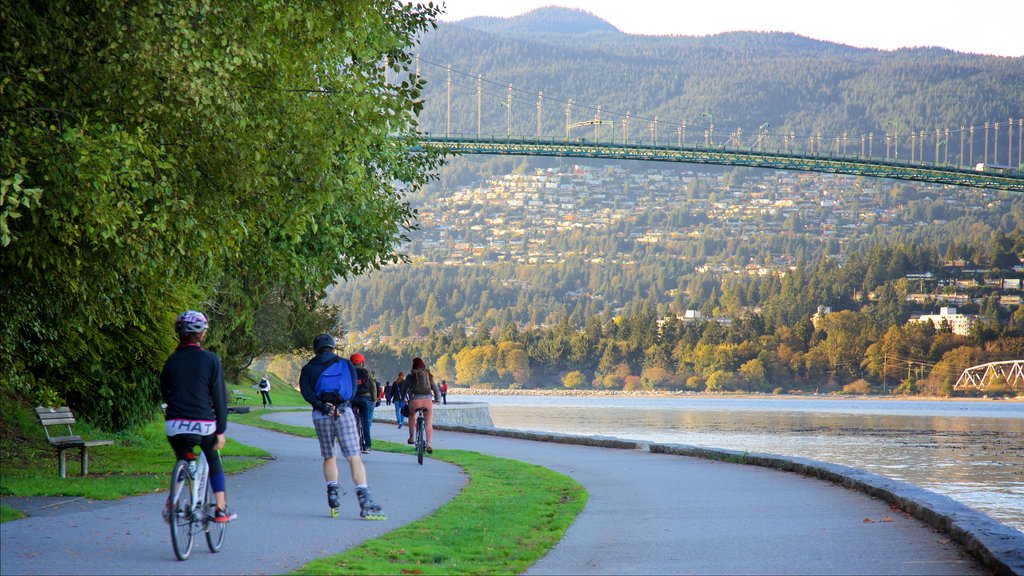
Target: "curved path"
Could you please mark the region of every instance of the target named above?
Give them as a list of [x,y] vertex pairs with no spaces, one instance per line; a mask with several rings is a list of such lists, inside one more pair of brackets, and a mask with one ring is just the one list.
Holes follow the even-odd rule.
[[[983,574],[989,572],[946,536],[868,496],[821,481],[767,469],[645,451],[560,444],[438,430],[434,439],[436,448],[458,448],[535,463],[569,475],[587,488],[589,503],[558,545],[528,570],[529,574],[595,573],[600,574]],[[371,486],[390,518],[383,522],[358,521],[352,490],[342,500],[351,502],[351,511],[334,520],[326,517],[317,442],[233,424],[228,431],[233,438],[268,449],[276,459],[265,466],[229,478],[229,495],[241,518],[232,524],[223,553],[211,555],[201,540],[189,563],[176,562],[171,551],[166,527],[159,518],[162,493],[110,503],[62,506],[55,512],[0,525],[0,573],[130,574],[199,573],[276,573],[292,571],[314,557],[335,553],[420,517],[456,495],[465,480],[460,470],[430,458],[421,469],[410,456],[374,452],[367,457]],[[425,501],[403,502],[404,477],[411,472],[423,477],[435,487]],[[374,438],[404,443],[406,431],[381,421],[374,425]],[[269,418],[290,424],[309,425],[308,413],[276,413]]]
[[[466,481],[460,468],[433,460],[420,468],[413,458],[397,454],[373,453],[365,457],[372,492],[389,517],[386,521],[365,521],[358,518],[358,506],[345,465],[342,471],[342,505],[337,518],[329,518],[318,442],[231,423],[227,431],[230,438],[268,450],[274,459],[261,467],[227,477],[228,502],[240,517],[230,524],[223,551],[211,555],[202,536],[197,540],[191,557],[186,563],[177,561],[172,550],[168,528],[160,516],[166,492],[108,502],[42,499],[51,506],[30,512],[30,517],[0,524],[0,574],[7,576],[19,574],[278,574],[294,571],[312,559],[337,553],[421,517],[456,496]],[[398,496],[407,492],[407,474],[413,470],[435,487],[429,495],[414,502],[401,502]],[[293,413],[299,424],[312,426],[308,412]],[[13,499],[3,498],[0,502],[11,505]]]

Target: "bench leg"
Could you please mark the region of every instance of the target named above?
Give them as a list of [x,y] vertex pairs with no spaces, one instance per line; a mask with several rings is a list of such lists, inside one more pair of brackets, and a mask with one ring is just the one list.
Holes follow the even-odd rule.
[[58,448],[58,461],[59,475],[61,479],[66,478],[66,457],[64,448]]
[[88,457],[88,447],[84,446],[81,449],[81,472],[82,476],[87,476],[88,472],[88,466],[89,462]]

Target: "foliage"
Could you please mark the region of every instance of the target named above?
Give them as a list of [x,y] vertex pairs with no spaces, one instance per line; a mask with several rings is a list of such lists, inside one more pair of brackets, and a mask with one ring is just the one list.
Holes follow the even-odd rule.
[[0,363],[7,393],[64,397],[84,416],[111,430],[140,424],[155,403],[154,377],[174,341],[170,328],[177,313],[187,308],[205,309],[213,320],[208,345],[223,357],[229,377],[246,366],[254,355],[306,346],[311,334],[336,325],[332,309],[319,307],[323,289],[339,277],[361,274],[401,259],[396,250],[417,215],[404,197],[427,181],[442,159],[434,153],[412,153],[422,84],[411,70],[411,47],[418,34],[431,27],[438,8],[371,0],[333,4],[271,0],[254,4],[95,0],[87,2],[16,2],[6,7],[0,43],[0,178],[3,199],[0,203],[0,313],[4,318]]

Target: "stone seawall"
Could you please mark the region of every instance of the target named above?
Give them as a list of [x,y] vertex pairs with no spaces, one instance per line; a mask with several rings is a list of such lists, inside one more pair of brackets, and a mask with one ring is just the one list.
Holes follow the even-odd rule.
[[[460,402],[450,402],[446,404],[433,404],[433,425],[438,426],[465,426],[485,428],[493,428],[494,424],[490,416],[488,404],[484,403]],[[374,420],[392,423],[396,423],[394,405],[389,406],[383,403],[374,410]]]

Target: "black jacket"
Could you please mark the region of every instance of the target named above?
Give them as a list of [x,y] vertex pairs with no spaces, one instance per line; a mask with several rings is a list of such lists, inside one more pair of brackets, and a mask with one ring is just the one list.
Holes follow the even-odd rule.
[[165,419],[183,419],[216,421],[216,434],[225,433],[227,422],[227,399],[221,362],[216,354],[196,346],[189,346],[176,350],[166,361],[160,376],[160,384],[162,399],[167,405]]

